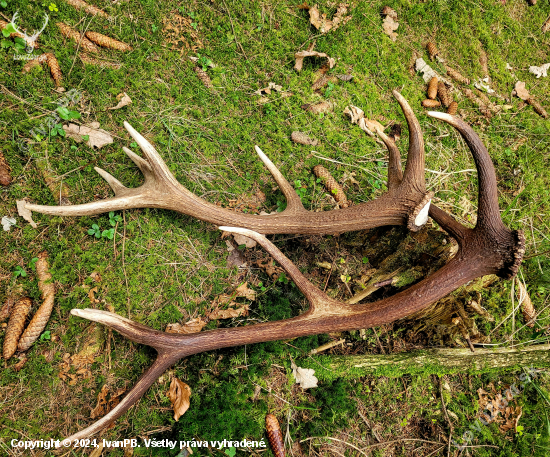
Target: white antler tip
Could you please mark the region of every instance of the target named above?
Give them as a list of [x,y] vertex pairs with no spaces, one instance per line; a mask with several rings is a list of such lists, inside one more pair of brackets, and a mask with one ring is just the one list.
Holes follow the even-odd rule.
[[428,110],[427,115],[431,117],[436,118],[450,122],[454,120],[454,116],[451,115],[443,112],[433,111],[429,111]]

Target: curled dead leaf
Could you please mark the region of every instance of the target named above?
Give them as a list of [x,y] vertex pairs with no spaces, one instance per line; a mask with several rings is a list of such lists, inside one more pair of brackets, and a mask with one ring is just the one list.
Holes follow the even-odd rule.
[[233,237],[236,243],[240,246],[241,245],[245,245],[247,249],[248,248],[252,248],[256,246],[257,242],[250,238],[243,235],[237,234],[233,234]]
[[302,105],[302,108],[315,114],[325,113],[331,111],[333,107],[332,103],[331,103],[327,101],[323,101],[315,104],[306,104]]
[[18,200],[16,201],[18,213],[25,220],[30,223],[30,224],[33,228],[37,228],[37,224],[33,221],[32,216],[32,212],[26,208],[26,205],[27,201],[25,200]]
[[191,390],[189,386],[185,383],[174,377],[171,382],[170,387],[168,392],[168,396],[171,402],[174,413],[174,420],[178,421],[181,416],[187,411],[190,405],[190,400]]
[[200,332],[207,323],[206,321],[199,317],[199,318],[192,319],[187,322],[183,325],[178,323],[170,324],[169,323],[165,331],[169,333],[188,334]]
[[303,61],[305,57],[316,57],[327,58],[329,67],[331,70],[336,64],[335,59],[330,57],[325,53],[321,53],[316,51],[308,50],[303,51],[295,52],[295,58],[296,60],[294,68],[298,72],[302,70],[303,66]]
[[394,32],[399,28],[399,23],[394,20],[389,14],[388,16],[386,16],[382,24],[383,30],[385,34],[389,36],[392,41],[396,41],[398,35]]
[[318,144],[318,140],[310,138],[309,136],[301,132],[295,131],[291,133],[291,140],[296,143],[304,145],[308,145],[315,146]]
[[132,101],[130,97],[124,92],[116,96],[119,101],[117,105],[113,107],[107,108],[111,110],[119,109],[132,103]]
[[318,379],[314,376],[315,372],[313,369],[307,369],[299,367],[291,360],[291,366],[295,380],[303,389],[313,388],[318,386]]
[[348,12],[349,4],[341,3],[337,6],[337,10],[332,20],[327,19],[327,15],[319,12],[317,4],[309,9],[310,23],[323,34],[327,33],[331,30],[335,30],[339,27],[346,24],[353,16],[344,16]]
[[514,93],[514,94],[518,96],[521,99],[525,101],[529,100],[530,96],[530,95],[525,86],[525,82],[519,81],[515,84]]
[[86,126],[80,126],[71,123],[67,125],[63,125],[63,128],[67,137],[74,139],[78,143],[84,141],[83,136],[87,136],[88,138],[86,145],[92,148],[98,149],[106,145],[113,143],[113,137],[106,131],[99,128],[99,123],[92,123],[90,127]]

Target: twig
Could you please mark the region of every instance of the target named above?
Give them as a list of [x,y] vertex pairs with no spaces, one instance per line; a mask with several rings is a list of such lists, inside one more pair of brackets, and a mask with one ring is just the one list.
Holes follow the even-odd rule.
[[310,351],[310,355],[317,354],[331,348],[339,345],[345,343],[346,340],[342,338],[336,341],[332,341],[328,343],[322,345],[317,348]]
[[223,3],[226,11],[229,17],[234,39],[237,45],[238,45],[242,52],[246,60],[249,60],[242,46],[238,40],[235,31],[230,11],[226,4],[225,0],[223,0]]
[[442,407],[444,414],[449,426],[450,431],[449,432],[448,444],[447,451],[447,456],[449,457],[450,456],[451,448],[452,436],[454,432],[454,427],[449,417],[446,406],[444,401],[442,384],[444,379],[443,377],[439,379],[439,388]]
[[368,455],[352,444],[342,440],[336,438],[330,437],[311,437],[300,441],[300,443],[311,440],[319,438],[320,439],[327,439],[340,442],[345,444],[361,453],[363,455],[367,457],[368,457]]
[[122,252],[122,265],[125,278],[125,280],[127,295],[126,293],[127,299],[127,314],[129,319],[130,317],[130,297],[128,283],[128,279],[125,266],[125,247],[126,229],[125,210],[123,210],[123,238],[122,243],[123,241]]
[[75,52],[75,54],[71,67],[68,73],[67,78],[69,78],[77,58],[81,43],[85,39],[85,35],[92,21],[95,17],[93,15],[89,22],[84,31],[84,32],[81,33],[81,37],[77,44],[77,48]]

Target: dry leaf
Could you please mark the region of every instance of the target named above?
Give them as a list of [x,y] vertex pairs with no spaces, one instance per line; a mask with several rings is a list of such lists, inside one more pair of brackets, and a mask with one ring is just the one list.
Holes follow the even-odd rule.
[[385,16],[389,16],[396,21],[397,21],[398,18],[397,13],[395,10],[388,6],[384,6],[384,7],[381,12],[382,15]]
[[99,447],[94,448],[94,450],[90,453],[89,457],[101,457],[102,452],[104,447],[103,442],[100,442],[98,446]]
[[11,168],[9,166],[2,152],[0,150],[0,185],[7,186],[11,183],[12,179],[10,173]]
[[259,259],[256,263],[256,265],[264,271],[274,280],[278,280],[280,274],[284,272],[283,268],[276,265],[275,265],[273,259],[269,259],[263,262]]
[[332,69],[336,64],[335,58],[331,58],[325,53],[321,53],[316,51],[308,50],[304,51],[300,51],[295,53],[295,58],[296,60],[294,68],[298,72],[302,70],[303,66],[303,61],[305,57],[327,57],[328,61],[329,68]]
[[395,30],[397,30],[399,26],[399,23],[394,20],[389,14],[384,20],[382,24],[383,29],[385,34],[389,36],[392,41],[396,41],[397,37],[397,33],[395,33]]
[[90,304],[95,307],[95,304],[100,302],[98,301],[100,300],[96,299],[94,294],[98,292],[98,287],[95,287],[89,290],[91,291],[88,292],[88,296],[90,300]]
[[315,5],[309,9],[310,23],[323,34],[327,33],[331,30],[335,30],[342,25],[346,24],[352,17],[350,16],[343,16],[347,13],[349,5],[344,3],[340,3],[337,8],[337,10],[332,20],[327,19],[326,14],[321,14],[318,9],[318,5]]
[[102,279],[100,274],[99,273],[94,271],[90,274],[90,278],[91,278],[96,282],[101,282]]
[[518,81],[515,86],[514,93],[516,95],[521,99],[525,101],[527,101],[530,97],[530,93],[526,90],[525,86],[525,82],[519,81]]
[[170,400],[174,411],[174,420],[178,421],[181,416],[187,411],[190,405],[190,400],[191,390],[189,386],[185,383],[174,377],[171,382],[168,394]]
[[547,77],[547,73],[550,68],[550,63],[546,63],[546,64],[539,66],[541,67],[534,66],[530,66],[529,68],[529,72],[533,74],[538,78],[543,77]]
[[116,96],[119,101],[117,105],[113,107],[107,108],[111,110],[119,109],[132,103],[132,101],[128,95],[124,92]]
[[279,92],[283,90],[282,86],[274,84],[273,82],[269,82],[269,85],[266,87],[258,90],[254,92],[256,94],[261,96],[265,94],[270,95],[272,90],[276,91],[280,91]]
[[211,320],[234,318],[248,315],[249,309],[249,305],[245,305],[235,308],[232,306],[238,306],[238,303],[230,302],[228,309],[217,309],[210,313],[206,316]]
[[256,246],[257,242],[250,238],[243,235],[237,234],[233,234],[233,237],[236,243],[240,246],[241,245],[245,245],[247,249],[248,248],[252,248]]
[[[97,128],[92,128],[85,126],[80,126],[71,123],[67,125],[63,125],[63,128],[67,136],[74,139],[78,143],[82,142],[83,140],[82,136],[86,135],[89,137],[86,143],[87,146],[98,149],[106,145],[113,143],[113,137],[105,130]],[[99,127],[98,122],[91,125]]]
[[291,140],[296,143],[298,143],[304,145],[308,145],[315,146],[318,144],[318,140],[310,138],[309,136],[301,132],[295,131],[291,133]]
[[[121,388],[115,392],[110,392],[109,387],[105,384],[102,388],[98,395],[98,398],[96,406],[91,412],[90,416],[92,420],[93,419],[103,416],[116,406],[120,402],[120,398],[126,390],[125,388]],[[109,398],[107,398],[109,393],[110,393]]]
[[293,371],[293,375],[297,383],[304,389],[316,387],[318,383],[318,379],[314,376],[315,372],[313,369],[306,369],[299,367],[291,360],[291,366]]
[[325,102],[321,102],[314,104],[306,104],[302,105],[302,108],[315,114],[325,113],[331,111],[333,107],[332,103],[331,103],[327,101],[323,101]]
[[192,319],[182,325],[178,323],[170,324],[169,323],[165,331],[169,333],[188,334],[200,332],[207,323],[206,321],[199,317],[199,318]]
[[1,220],[1,222],[4,231],[9,231],[12,225],[16,225],[16,223],[17,223],[15,218],[11,218],[7,216],[3,216]]
[[18,200],[16,201],[18,213],[25,220],[30,223],[33,228],[37,228],[37,224],[33,221],[32,216],[32,212],[26,208],[26,205],[27,201],[25,200]]
[[163,19],[164,28],[163,29],[163,37],[166,42],[172,44],[171,49],[180,51],[180,53],[190,50],[194,52],[203,47],[203,44],[199,36],[198,31],[192,27],[193,22],[189,16],[182,16],[174,12],[173,12]]

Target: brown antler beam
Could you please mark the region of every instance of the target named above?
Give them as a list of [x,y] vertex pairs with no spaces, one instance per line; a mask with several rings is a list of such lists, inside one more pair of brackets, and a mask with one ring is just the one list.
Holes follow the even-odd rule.
[[221,208],[193,194],[177,181],[155,148],[125,121],[124,126],[144,153],[145,160],[125,147],[124,151],[144,174],[145,182],[141,187],[129,189],[107,172],[96,167],[96,171],[106,180],[115,193],[115,197],[86,204],[63,206],[46,206],[27,203],[25,208],[41,213],[65,216],[93,215],[116,210],[149,207],[173,210],[214,224],[244,227],[266,234],[284,233],[289,234],[335,234],[387,225],[406,225],[412,230],[418,230],[427,220],[427,214],[433,193],[426,191],[424,176],[424,146],[420,125],[408,103],[398,92],[394,91],[394,95],[401,106],[409,127],[409,151],[403,179],[394,177],[395,165],[388,168],[388,192],[378,199],[343,209],[323,212],[313,212],[305,210],[295,190],[265,154],[256,146],[256,152],[273,176],[287,200],[287,207],[283,212],[268,216],[244,214]]
[[474,229],[466,228],[440,209],[432,206],[430,213],[443,229],[457,239],[460,248],[454,258],[437,272],[406,290],[386,299],[374,303],[351,305],[336,301],[312,285],[289,259],[261,234],[246,229],[226,227],[220,229],[245,235],[257,241],[285,270],[310,302],[310,308],[302,315],[289,319],[241,327],[219,329],[187,335],[170,334],[157,331],[112,313],[89,309],[71,311],[73,315],[107,325],[133,341],[153,347],[159,352],[157,359],[123,400],[106,416],[90,426],[67,439],[74,440],[91,436],[122,415],[140,398],[164,370],[185,356],[221,348],[329,332],[367,328],[395,321],[417,311],[442,298],[462,285],[482,275],[496,274],[504,278],[511,278],[516,274],[525,251],[525,240],[522,231],[511,231],[502,224],[498,207],[495,171],[487,151],[474,131],[462,121],[447,114],[432,112],[428,115],[447,121],[463,135],[473,154],[479,176],[479,204],[478,223]]

